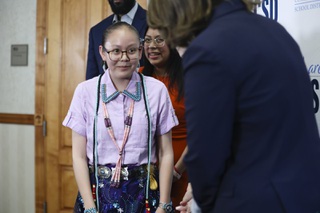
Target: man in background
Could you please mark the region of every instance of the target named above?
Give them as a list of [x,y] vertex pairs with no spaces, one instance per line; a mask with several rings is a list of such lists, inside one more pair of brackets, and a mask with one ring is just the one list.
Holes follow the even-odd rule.
[[99,45],[101,45],[103,33],[106,28],[116,22],[121,21],[126,22],[132,25],[137,29],[139,33],[141,38],[143,38],[147,26],[146,19],[146,11],[134,0],[108,0],[110,6],[113,12],[113,14],[109,16],[96,25],[91,28],[89,34],[89,43],[87,64],[86,75],[86,80],[90,79],[104,72],[102,65],[102,61],[101,57],[99,53]]

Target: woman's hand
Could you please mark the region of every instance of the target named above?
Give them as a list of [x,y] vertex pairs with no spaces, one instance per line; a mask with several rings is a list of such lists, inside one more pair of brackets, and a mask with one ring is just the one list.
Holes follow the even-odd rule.
[[193,201],[192,188],[190,183],[189,182],[187,189],[187,190],[181,202],[180,201],[180,206],[178,206],[177,205],[176,210],[181,212],[182,213],[190,213],[191,211],[191,205]]
[[173,182],[174,182],[178,181],[181,177],[181,174],[175,166],[173,168]]

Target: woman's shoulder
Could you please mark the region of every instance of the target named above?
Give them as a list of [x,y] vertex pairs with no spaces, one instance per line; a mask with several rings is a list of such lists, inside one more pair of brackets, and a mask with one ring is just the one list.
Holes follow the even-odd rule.
[[[100,76],[101,75],[94,77],[90,79],[84,81],[79,84],[80,85],[84,87],[97,87]],[[101,76],[101,78],[102,79],[102,81],[101,79],[102,83],[105,75]]]
[[145,76],[144,74],[143,78],[144,77],[147,87],[148,86],[159,88],[165,87],[165,84],[159,80],[155,78],[150,76]]
[[161,81],[156,79],[156,78],[143,74],[143,72],[145,68],[146,67],[140,67],[137,72],[140,74],[138,75],[143,75],[143,79],[144,78],[147,85],[147,86],[151,85],[150,86],[162,87],[165,86]]
[[145,84],[148,95],[155,96],[162,94],[168,93],[165,84],[159,80],[158,80],[155,78],[150,76],[146,76],[142,74]]
[[75,93],[82,96],[87,96],[91,94],[96,94],[92,91],[96,91],[97,89],[98,82],[99,78],[99,76],[98,76],[91,79],[85,81],[79,82],[75,89]]

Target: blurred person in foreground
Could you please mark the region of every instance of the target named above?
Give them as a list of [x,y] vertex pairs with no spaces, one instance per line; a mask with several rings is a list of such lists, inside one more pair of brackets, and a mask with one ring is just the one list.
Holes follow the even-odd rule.
[[[172,46],[187,47],[183,57],[187,134],[188,151],[185,160],[194,198],[203,213],[285,213],[315,213],[320,211],[320,140],[313,108],[313,99],[310,79],[299,46],[289,34],[279,23],[251,12],[259,2],[254,0],[150,0],[147,19],[150,27],[161,29],[166,40]],[[181,209],[187,204],[184,199]]]

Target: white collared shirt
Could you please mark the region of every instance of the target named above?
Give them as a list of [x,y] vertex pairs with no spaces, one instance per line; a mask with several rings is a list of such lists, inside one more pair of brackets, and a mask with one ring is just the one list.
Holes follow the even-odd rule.
[[113,19],[113,23],[120,21],[125,22],[131,25],[132,25],[133,20],[138,8],[138,3],[136,2],[134,6],[128,13],[121,16],[121,20],[118,20],[118,19],[117,15],[114,15]]

